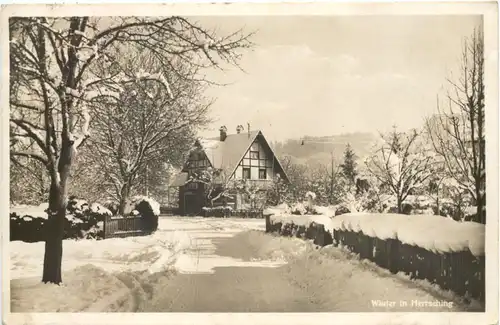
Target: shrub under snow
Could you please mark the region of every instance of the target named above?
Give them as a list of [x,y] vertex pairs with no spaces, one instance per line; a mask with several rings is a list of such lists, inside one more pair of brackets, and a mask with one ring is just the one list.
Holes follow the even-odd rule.
[[285,203],[283,203],[276,206],[269,207],[265,209],[264,208],[263,214],[266,215],[273,215],[290,214],[291,212],[291,208]]
[[363,232],[365,235],[382,239],[396,239],[407,245],[417,246],[436,253],[455,252],[470,250],[473,255],[478,256],[484,255],[485,247],[485,225],[472,222],[458,222],[451,219],[433,215],[412,215],[390,214],[352,213],[339,216],[332,220],[332,228],[357,232]]
[[158,218],[160,214],[160,204],[155,200],[151,198],[144,196],[136,196],[131,199],[130,204],[132,207],[133,211],[137,211],[141,217],[143,221],[143,230],[147,231],[152,233],[158,229]]
[[[136,207],[142,202],[144,202],[148,204],[150,208],[152,213],[156,216],[160,216],[160,205],[157,201],[152,198],[144,196],[136,196],[131,199],[131,202],[132,206]],[[138,209],[135,209],[140,212],[142,212]]]
[[[82,238],[103,238],[103,222],[106,215],[111,215],[110,211],[102,205],[96,203],[89,205],[87,201],[75,198],[71,196],[68,202],[64,228],[64,239],[71,238],[75,239]],[[38,206],[27,206],[23,205],[10,207],[10,240],[13,241],[19,240],[29,242],[45,241],[44,232],[44,225],[49,216],[47,212],[48,206],[46,202]]]
[[389,239],[396,239],[407,245],[417,246],[436,253],[449,253],[469,250],[474,256],[483,256],[485,251],[485,225],[472,222],[457,222],[450,218],[432,215],[375,214],[371,213],[347,213],[332,218],[325,215],[303,215],[299,216],[287,214],[271,215],[271,223],[293,224],[306,227],[313,222],[323,224],[328,231],[339,230],[357,232],[361,232],[367,236],[384,240]]

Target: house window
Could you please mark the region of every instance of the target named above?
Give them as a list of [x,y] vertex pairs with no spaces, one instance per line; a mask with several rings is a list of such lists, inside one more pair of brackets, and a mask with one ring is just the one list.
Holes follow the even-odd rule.
[[251,175],[250,168],[243,168],[243,179],[250,179],[251,177]]
[[250,158],[253,159],[259,159],[259,151],[250,151]]
[[198,188],[198,183],[194,182],[189,183],[187,185],[187,189],[192,189],[194,190]]
[[259,169],[259,179],[267,179],[267,176],[266,169]]

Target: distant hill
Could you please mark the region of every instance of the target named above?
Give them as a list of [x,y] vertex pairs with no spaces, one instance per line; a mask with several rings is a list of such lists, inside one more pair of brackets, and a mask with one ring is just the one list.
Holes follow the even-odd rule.
[[343,153],[347,145],[350,144],[358,159],[363,159],[369,152],[377,138],[375,134],[358,132],[360,133],[352,133],[329,136],[317,137],[306,136],[300,139],[289,139],[279,142],[272,142],[271,145],[278,157],[291,156],[294,162],[311,165],[324,164],[330,164],[332,152],[335,162],[342,162]]

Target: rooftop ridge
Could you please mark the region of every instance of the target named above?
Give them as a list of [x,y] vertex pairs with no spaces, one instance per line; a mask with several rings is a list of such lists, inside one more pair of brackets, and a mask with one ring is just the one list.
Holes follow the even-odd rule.
[[[233,133],[225,135],[228,137],[239,136],[241,136],[242,137],[249,134],[256,134],[260,132],[262,130],[253,130],[249,132]],[[211,140],[217,140],[221,142],[226,142],[224,141],[220,141],[220,137],[218,136],[216,137],[201,137],[198,139]]]

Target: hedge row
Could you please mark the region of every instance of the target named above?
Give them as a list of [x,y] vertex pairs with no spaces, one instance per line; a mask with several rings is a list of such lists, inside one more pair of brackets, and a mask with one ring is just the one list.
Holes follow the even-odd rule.
[[[107,215],[111,215],[110,211],[102,205],[95,203],[91,205],[85,200],[80,200],[74,197],[70,197],[67,207],[66,217],[64,221],[64,239],[98,239],[103,238],[103,223]],[[43,204],[39,206],[17,206],[11,208],[10,219],[10,240],[14,241],[18,240],[28,242],[36,242],[45,240],[45,233],[44,226],[48,218],[47,210],[49,205]]]
[[312,239],[314,244],[320,246],[325,246],[329,245],[333,243],[333,238],[331,233],[325,229],[324,225],[315,222],[311,222],[308,226],[303,225],[299,225],[291,223],[271,222],[271,215],[265,215],[266,223],[266,232],[271,233],[276,233],[281,236],[294,237],[305,239]]
[[[71,196],[68,201],[64,223],[64,239],[104,239],[104,222],[106,222],[106,218],[116,214],[118,206],[110,204],[109,206],[112,210],[103,205],[96,203],[90,204],[86,201]],[[48,218],[48,204],[43,204],[39,206],[17,206],[11,207],[10,218],[10,241],[36,242],[43,241],[46,239],[44,226]],[[159,204],[151,198],[138,196],[133,198],[130,203],[133,210],[129,213],[132,215],[140,215],[142,220],[141,224],[144,231],[148,233],[152,233],[158,229]]]

